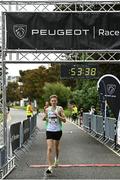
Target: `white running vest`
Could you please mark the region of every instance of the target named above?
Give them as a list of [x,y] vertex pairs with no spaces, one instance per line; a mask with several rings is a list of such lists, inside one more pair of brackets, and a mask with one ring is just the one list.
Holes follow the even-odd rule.
[[59,113],[59,112],[61,108],[60,106],[56,106],[56,109],[52,109],[54,108],[51,106],[49,107],[48,108],[48,112],[47,117],[48,115],[47,122],[46,126],[47,124],[46,129],[48,131],[55,132],[63,130],[62,129],[62,123],[56,115],[55,113]]

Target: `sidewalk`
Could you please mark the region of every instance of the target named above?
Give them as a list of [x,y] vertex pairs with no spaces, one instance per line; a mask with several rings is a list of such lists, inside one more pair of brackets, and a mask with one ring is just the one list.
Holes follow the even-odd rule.
[[[115,154],[104,146],[75,126],[74,125],[67,122],[64,126],[63,130],[64,132],[61,142],[60,164],[82,164],[80,163],[87,164],[95,163],[97,164],[102,163],[100,164],[113,163],[120,163],[120,158]],[[42,122],[41,121],[39,116],[38,121],[38,125],[40,129],[40,131],[37,135],[29,152],[25,154],[23,158],[19,162],[19,166],[6,178],[9,179],[46,179],[45,174],[45,168],[30,168],[30,165],[32,165],[47,164],[46,159],[46,143],[45,134],[44,123]],[[48,177],[48,179],[119,179],[120,177],[120,167],[71,167],[67,168],[58,168],[54,169],[53,174],[52,176]]]

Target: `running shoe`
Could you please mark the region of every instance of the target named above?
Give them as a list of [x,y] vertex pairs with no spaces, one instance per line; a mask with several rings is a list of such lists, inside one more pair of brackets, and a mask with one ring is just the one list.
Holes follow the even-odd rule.
[[52,174],[52,168],[50,167],[48,167],[47,171],[46,169],[46,174]]

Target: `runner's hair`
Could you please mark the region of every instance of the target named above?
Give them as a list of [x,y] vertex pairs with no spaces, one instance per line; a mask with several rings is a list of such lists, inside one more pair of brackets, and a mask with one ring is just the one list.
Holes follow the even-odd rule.
[[50,97],[50,101],[53,97],[54,98],[58,99],[58,96],[56,95],[51,95]]

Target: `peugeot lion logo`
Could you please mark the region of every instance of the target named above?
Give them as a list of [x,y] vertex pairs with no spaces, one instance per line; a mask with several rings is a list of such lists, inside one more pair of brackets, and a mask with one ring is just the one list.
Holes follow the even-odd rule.
[[23,39],[25,36],[27,32],[27,25],[22,24],[18,24],[13,26],[13,31],[15,35],[18,39]]
[[113,95],[116,89],[116,85],[114,84],[107,84],[107,91],[109,95]]

